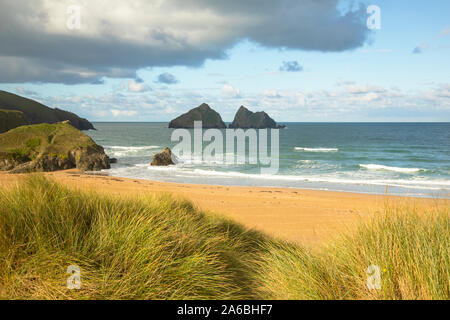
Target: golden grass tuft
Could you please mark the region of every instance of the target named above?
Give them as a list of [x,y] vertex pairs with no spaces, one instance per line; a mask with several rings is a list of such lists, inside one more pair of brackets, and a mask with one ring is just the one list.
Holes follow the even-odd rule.
[[[450,218],[448,206],[436,207],[434,211],[426,214],[416,213],[413,207],[407,205],[400,207],[387,206],[384,212],[361,224],[355,233],[346,234],[336,241],[314,253],[293,245],[285,243],[274,244],[270,243],[265,245],[266,252],[258,263],[259,267],[257,277],[263,284],[259,287],[260,295],[272,299],[381,299],[385,300],[396,299],[450,299]],[[381,290],[369,290],[366,284],[368,275],[366,271],[370,265],[380,266]]]

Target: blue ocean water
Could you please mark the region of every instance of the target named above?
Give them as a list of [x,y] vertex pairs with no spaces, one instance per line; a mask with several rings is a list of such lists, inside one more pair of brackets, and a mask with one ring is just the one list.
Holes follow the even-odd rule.
[[87,132],[98,144],[102,145],[109,156],[118,158],[118,163],[113,165],[111,170],[105,170],[108,174],[114,176],[199,184],[284,187],[385,194],[430,197],[450,197],[450,123],[287,123],[287,129],[280,131],[280,168],[277,175],[260,174],[260,165],[226,165],[219,163],[204,161],[197,163],[181,158],[179,163],[171,167],[157,168],[149,166],[153,155],[165,147],[174,147],[177,142],[171,142],[172,131],[166,123],[93,123],[98,130]]

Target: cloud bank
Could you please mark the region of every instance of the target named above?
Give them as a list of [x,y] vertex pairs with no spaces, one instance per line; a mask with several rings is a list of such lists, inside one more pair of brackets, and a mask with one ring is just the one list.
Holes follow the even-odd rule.
[[[349,82],[328,90],[279,90],[271,89],[255,92],[243,92],[238,88],[229,85],[213,90],[200,90],[193,92],[186,90],[173,91],[155,88],[146,94],[133,94],[124,90],[98,95],[31,96],[35,99],[49,106],[72,111],[93,121],[141,121],[145,120],[160,121],[168,121],[205,102],[209,104],[222,115],[224,121],[232,121],[239,106],[244,105],[255,111],[264,110],[278,121],[328,121],[333,122],[348,121],[448,121],[450,117],[450,83],[432,84],[414,92],[393,87],[383,87],[372,84],[356,84]],[[24,91],[20,86],[16,88],[17,94]]]
[[[103,77],[120,78],[136,78],[136,71],[146,67],[200,66],[208,59],[226,59],[226,51],[245,38],[266,47],[334,52],[349,50],[362,46],[366,42],[369,32],[365,24],[365,12],[363,8],[341,12],[338,8],[338,0],[246,0],[137,0],[131,1],[109,0],[82,0],[78,1],[60,0],[0,0],[0,55],[0,83],[44,82],[72,84],[83,83],[102,83]],[[81,10],[81,28],[72,30],[67,27],[68,5],[80,4]]]

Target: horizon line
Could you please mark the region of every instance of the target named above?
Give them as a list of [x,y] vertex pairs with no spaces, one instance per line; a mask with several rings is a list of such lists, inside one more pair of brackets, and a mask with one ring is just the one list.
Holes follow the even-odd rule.
[[[403,124],[401,123],[409,124],[432,123],[446,124],[450,124],[450,121],[332,121],[288,121],[278,121],[277,124],[295,124],[320,123],[324,124],[325,123],[334,124],[362,123],[375,124],[380,123],[384,123]],[[170,119],[169,121],[108,121],[92,120],[89,122],[96,123],[170,123]],[[232,123],[232,121],[224,121],[224,123]]]

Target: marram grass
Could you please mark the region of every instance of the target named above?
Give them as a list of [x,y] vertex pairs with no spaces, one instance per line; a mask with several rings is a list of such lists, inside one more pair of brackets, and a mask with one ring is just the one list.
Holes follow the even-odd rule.
[[[432,214],[420,214],[408,208],[389,208],[354,232],[329,245],[313,252],[300,246],[279,241],[217,216],[202,212],[187,201],[174,199],[167,194],[159,197],[137,196],[128,198],[100,195],[90,191],[74,191],[42,177],[32,175],[13,188],[6,188],[0,192],[0,299],[449,299],[450,263],[450,227],[448,207],[440,207]],[[380,290],[368,290],[366,269],[370,265],[378,265],[382,269]],[[67,269],[71,264],[81,268],[81,290],[70,290],[66,287]]]
[[[408,299],[450,299],[450,218],[448,206],[436,207],[434,211],[426,214],[415,212],[411,206],[401,207],[387,207],[384,211],[358,227],[357,231],[343,236],[338,240],[312,253],[293,245],[285,243],[268,243],[264,245],[266,252],[258,263],[259,267],[257,278],[261,280],[260,295],[270,299]],[[369,290],[366,284],[368,276],[367,270],[372,264],[380,268],[380,290]]]
[[[6,299],[223,299],[250,297],[246,275],[241,275],[245,262],[254,250],[251,246],[258,234],[244,231],[241,227],[217,218],[213,221],[196,209],[189,202],[172,200],[169,196],[153,197],[137,197],[128,200],[69,190],[51,181],[38,177],[32,177],[14,189],[1,192],[0,199],[0,297]],[[69,291],[66,287],[67,269],[71,264],[81,267],[82,290]]]

